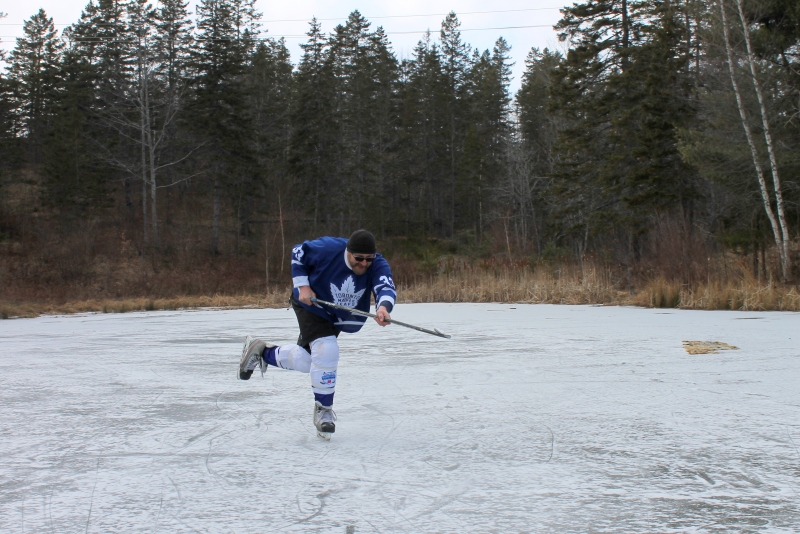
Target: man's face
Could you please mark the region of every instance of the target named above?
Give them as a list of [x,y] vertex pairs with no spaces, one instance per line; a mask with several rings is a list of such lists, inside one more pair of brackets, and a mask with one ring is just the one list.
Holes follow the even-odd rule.
[[355,274],[359,275],[363,275],[374,260],[376,254],[370,254],[352,253],[347,250],[348,260]]

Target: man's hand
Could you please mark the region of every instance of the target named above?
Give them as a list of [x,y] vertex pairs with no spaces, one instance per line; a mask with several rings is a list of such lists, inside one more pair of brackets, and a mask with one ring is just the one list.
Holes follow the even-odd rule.
[[300,302],[309,306],[316,305],[310,301],[311,298],[315,298],[316,296],[312,289],[308,286],[300,286],[299,289],[299,295],[298,299]]
[[385,307],[382,306],[377,309],[376,313],[377,317],[376,316],[375,321],[381,326],[387,326],[390,322],[390,318],[391,320],[390,314]]

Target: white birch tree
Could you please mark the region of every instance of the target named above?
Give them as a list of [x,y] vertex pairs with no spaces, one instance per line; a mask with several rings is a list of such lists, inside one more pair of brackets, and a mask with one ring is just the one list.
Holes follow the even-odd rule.
[[[788,279],[789,273],[787,269],[789,263],[788,254],[788,239],[783,238],[787,231],[782,228],[772,208],[772,201],[758,152],[758,148],[750,126],[741,90],[736,78],[735,63],[726,14],[724,0],[719,0],[720,16],[727,59],[731,81],[741,121],[750,150],[757,177],[765,211],[768,218],[779,253],[784,281]],[[754,85],[758,86],[754,70],[752,70]],[[778,181],[775,185],[776,191],[780,191],[780,185]],[[766,114],[761,116],[766,121]],[[773,168],[777,171],[777,165]]]

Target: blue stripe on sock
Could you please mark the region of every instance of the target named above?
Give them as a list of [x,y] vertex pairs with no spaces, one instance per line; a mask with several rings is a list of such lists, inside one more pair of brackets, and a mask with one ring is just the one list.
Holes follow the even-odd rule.
[[276,360],[276,356],[278,347],[274,347],[270,348],[266,348],[264,352],[262,357],[267,364],[272,366],[279,367]]
[[328,407],[332,407],[333,401],[334,393],[326,394],[322,394],[314,393],[315,400],[323,406]]

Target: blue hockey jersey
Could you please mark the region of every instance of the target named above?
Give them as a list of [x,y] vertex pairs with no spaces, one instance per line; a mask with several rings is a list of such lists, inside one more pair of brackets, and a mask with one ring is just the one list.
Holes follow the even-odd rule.
[[[311,241],[307,241],[293,248],[291,264],[295,300],[299,297],[299,287],[308,285],[320,300],[325,300],[340,305],[368,312],[370,308],[370,294],[374,295],[377,306],[384,305],[390,313],[396,301],[396,291],[388,262],[379,254],[363,275],[356,275],[346,262],[346,250],[347,238],[322,237]],[[366,317],[339,310],[315,306],[307,306],[301,303],[304,308],[331,321],[340,331],[351,333],[358,332],[365,322]]]

